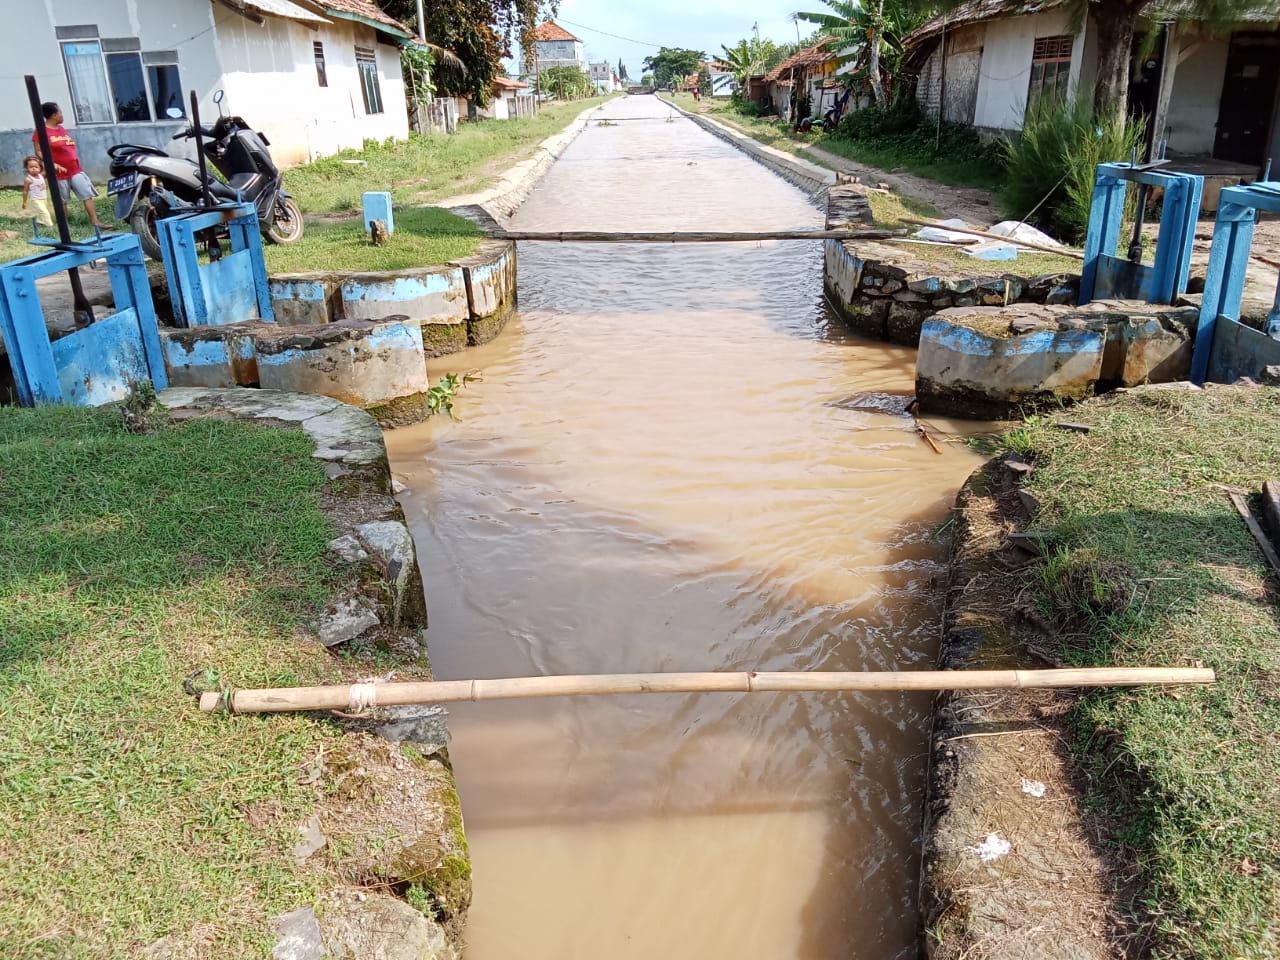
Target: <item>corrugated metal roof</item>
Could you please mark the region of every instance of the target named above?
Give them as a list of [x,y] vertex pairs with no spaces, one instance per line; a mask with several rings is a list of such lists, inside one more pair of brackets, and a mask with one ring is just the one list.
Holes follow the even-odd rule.
[[225,5],[243,14],[253,11],[264,15],[308,23],[327,24],[331,22],[319,15],[287,0],[219,0]]
[[781,63],[768,73],[765,78],[766,82],[776,82],[785,74],[795,69],[819,65],[835,59],[836,55],[834,51],[827,50],[830,40],[824,40],[813,46],[800,51]]

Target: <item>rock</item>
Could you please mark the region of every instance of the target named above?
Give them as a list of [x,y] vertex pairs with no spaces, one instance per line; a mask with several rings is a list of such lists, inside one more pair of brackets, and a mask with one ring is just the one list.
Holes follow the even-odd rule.
[[1024,489],[1019,488],[1017,492],[1019,498],[1024,508],[1030,517],[1035,518],[1041,511],[1042,507],[1039,499]]
[[1056,329],[1058,325],[1050,320],[1024,317],[1013,320],[1008,327],[1011,333],[1019,335],[1041,330]]
[[411,534],[403,523],[396,521],[374,521],[357,526],[355,533],[371,553],[379,560],[394,590],[393,611],[393,625],[399,625],[407,591],[411,585],[417,587],[413,575],[416,569],[414,546]]
[[327,647],[331,647],[359,636],[367,630],[379,625],[381,621],[375,613],[356,599],[344,599],[332,603],[322,616],[319,631],[320,641]]
[[328,957],[332,960],[457,960],[457,953],[449,943],[442,928],[408,904],[383,894],[369,894],[362,902],[353,896],[337,898],[328,903],[320,922]]
[[388,721],[372,728],[372,733],[394,742],[408,741],[416,745],[425,757],[446,748],[450,741],[450,735],[447,724],[448,716],[447,711],[442,705],[384,707]]
[[325,847],[327,842],[326,838],[322,831],[319,816],[313,815],[297,827],[302,839],[294,846],[293,855],[296,863],[301,865],[314,854]]
[[174,936],[165,936],[155,941],[143,949],[139,956],[144,960],[171,960],[177,955],[180,943]]
[[1275,386],[1280,386],[1280,363],[1274,365],[1270,365],[1264,368],[1261,373],[1261,381],[1264,385]]
[[354,536],[347,534],[328,543],[328,550],[336,556],[339,561],[349,564],[356,564],[368,559],[369,555]]
[[273,921],[280,938],[271,953],[273,960],[324,960],[326,953],[325,945],[313,907],[307,906],[276,917]]
[[395,495],[399,495],[405,493],[408,489],[404,483],[394,478],[391,483],[392,491]]

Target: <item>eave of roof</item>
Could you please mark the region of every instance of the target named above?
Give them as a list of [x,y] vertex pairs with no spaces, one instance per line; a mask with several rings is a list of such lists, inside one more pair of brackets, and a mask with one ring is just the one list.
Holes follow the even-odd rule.
[[364,24],[378,31],[410,43],[417,43],[418,39],[406,25],[392,18],[375,5],[364,0],[310,0],[314,5],[319,7],[328,15],[336,18]]

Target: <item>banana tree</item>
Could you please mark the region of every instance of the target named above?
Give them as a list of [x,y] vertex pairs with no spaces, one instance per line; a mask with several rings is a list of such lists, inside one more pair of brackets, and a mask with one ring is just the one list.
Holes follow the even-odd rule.
[[839,59],[838,64],[865,60],[868,77],[876,104],[882,106],[888,104],[883,82],[883,73],[894,74],[901,62],[904,37],[925,19],[920,7],[907,0],[871,0],[872,6],[868,9],[857,0],[822,0],[833,12],[797,12],[794,17],[815,24],[824,35],[832,38],[839,49],[852,51]]

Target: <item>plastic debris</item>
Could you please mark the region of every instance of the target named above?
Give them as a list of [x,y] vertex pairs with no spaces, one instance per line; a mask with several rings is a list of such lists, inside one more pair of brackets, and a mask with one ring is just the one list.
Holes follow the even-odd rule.
[[1041,798],[1045,796],[1047,788],[1043,782],[1022,778],[1021,783],[1021,789],[1023,793],[1035,798]]
[[968,228],[968,224],[964,220],[956,218],[938,221],[938,226],[925,227],[919,230],[913,235],[917,238],[935,242],[965,244],[972,244],[979,240],[971,235],[950,231],[943,228],[948,226],[962,228]]
[[1014,221],[1001,221],[986,232],[1027,243],[1056,247],[1063,247],[1060,242],[1042,231],[1024,222]]
[[995,834],[990,834],[985,841],[973,849],[983,862],[991,862],[1006,856],[1012,849],[1011,844],[1007,841]]
[[1015,245],[996,241],[987,241],[964,249],[965,253],[974,258],[989,261],[1006,261],[1017,260],[1018,250]]

